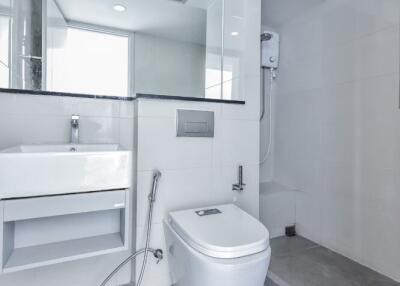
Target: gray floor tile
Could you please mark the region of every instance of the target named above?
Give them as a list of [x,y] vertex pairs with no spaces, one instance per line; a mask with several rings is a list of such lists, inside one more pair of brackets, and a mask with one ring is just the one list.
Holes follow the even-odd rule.
[[311,248],[320,246],[315,243],[311,241],[299,236],[296,236],[291,238],[287,237],[281,237],[272,239],[270,242],[273,256],[279,256],[292,255],[297,252],[305,250]]
[[328,249],[317,245],[300,237],[290,239],[284,238],[272,239],[271,244],[272,250],[274,254],[272,258],[270,269],[272,273],[291,286],[400,286],[400,284],[361,265]]

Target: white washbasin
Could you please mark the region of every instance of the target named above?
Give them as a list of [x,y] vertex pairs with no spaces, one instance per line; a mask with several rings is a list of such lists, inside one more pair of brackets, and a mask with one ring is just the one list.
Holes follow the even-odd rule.
[[0,199],[70,193],[130,188],[132,175],[132,151],[123,150],[118,144],[75,144],[71,145],[21,145],[0,151]]

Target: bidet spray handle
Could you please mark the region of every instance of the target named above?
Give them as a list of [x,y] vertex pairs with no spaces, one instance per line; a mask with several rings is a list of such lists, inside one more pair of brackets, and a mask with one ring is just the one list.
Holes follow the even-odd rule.
[[153,174],[153,178],[152,189],[149,195],[149,201],[154,202],[155,202],[156,198],[157,189],[158,185],[158,182],[162,174],[161,173],[159,170],[155,170]]

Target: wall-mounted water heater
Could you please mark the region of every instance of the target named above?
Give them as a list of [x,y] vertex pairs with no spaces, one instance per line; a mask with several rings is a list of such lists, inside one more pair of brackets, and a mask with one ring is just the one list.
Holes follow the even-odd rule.
[[265,72],[267,68],[270,74],[269,87],[269,92],[268,96],[269,100],[269,133],[270,131],[269,138],[266,153],[260,161],[260,165],[266,162],[269,156],[271,148],[272,142],[272,117],[273,95],[272,91],[273,87],[273,83],[277,75],[276,72],[279,66],[280,48],[280,38],[278,33],[266,31],[261,34],[261,58],[262,76],[261,83],[262,81],[261,112],[260,121],[262,121],[264,117],[265,113],[265,104],[266,98],[265,85]]
[[261,65],[263,68],[276,69],[278,68],[279,64],[279,60],[280,38],[278,33],[266,31],[261,36]]

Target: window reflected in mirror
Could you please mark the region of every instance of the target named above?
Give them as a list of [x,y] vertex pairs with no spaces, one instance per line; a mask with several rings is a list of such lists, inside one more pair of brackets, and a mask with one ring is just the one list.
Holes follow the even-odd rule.
[[65,36],[64,45],[52,47],[48,49],[48,55],[52,57],[51,62],[48,67],[48,79],[47,86],[48,90],[60,91],[73,93],[104,94],[123,96],[128,96],[129,56],[129,40],[128,36],[119,36],[103,32],[92,31],[79,28],[68,27]]

